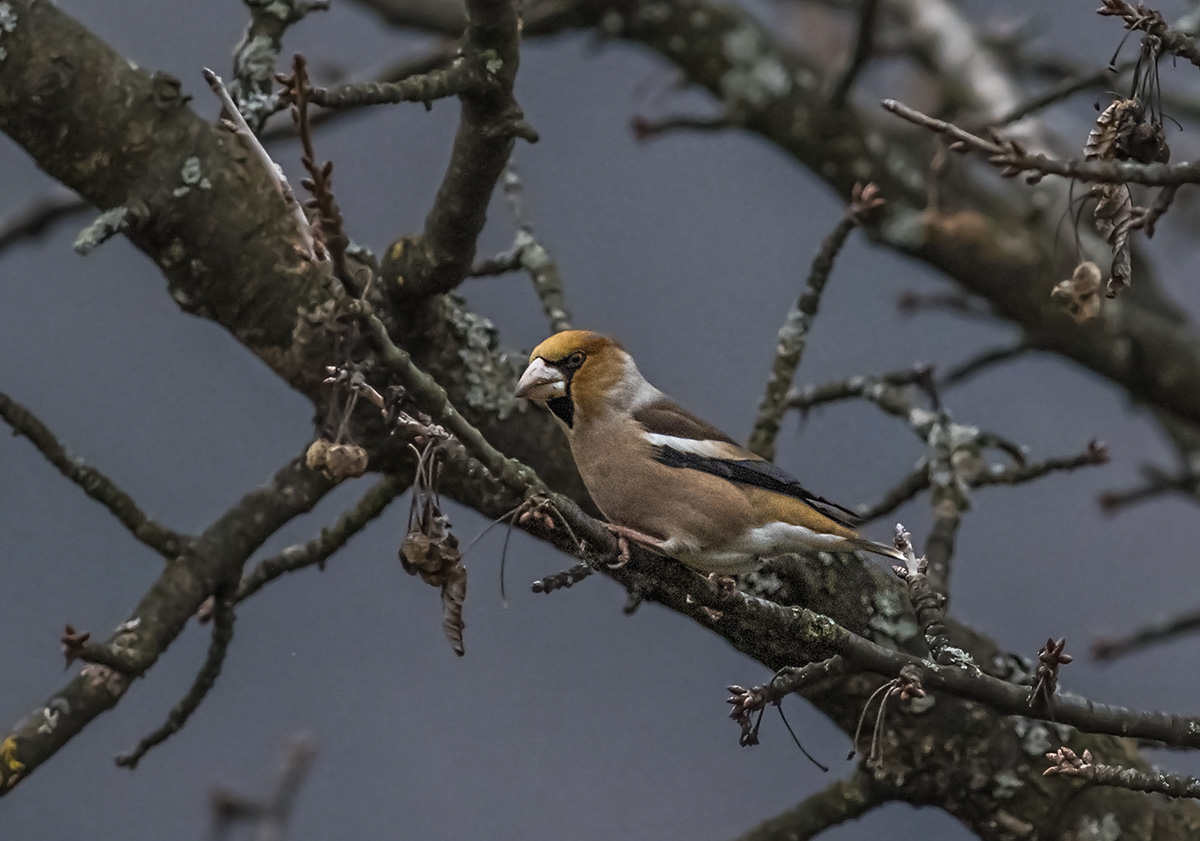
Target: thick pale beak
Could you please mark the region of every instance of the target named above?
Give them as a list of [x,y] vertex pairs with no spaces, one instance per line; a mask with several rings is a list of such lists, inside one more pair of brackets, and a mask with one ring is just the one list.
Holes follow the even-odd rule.
[[561,371],[547,364],[541,357],[532,361],[520,379],[515,393],[517,397],[544,402],[557,397],[562,397],[566,395],[566,379]]

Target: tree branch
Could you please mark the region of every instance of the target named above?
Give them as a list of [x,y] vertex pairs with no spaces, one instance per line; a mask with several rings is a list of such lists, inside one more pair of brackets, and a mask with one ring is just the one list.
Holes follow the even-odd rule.
[[235,602],[244,601],[264,586],[282,575],[315,565],[321,566],[354,536],[380,515],[395,498],[411,486],[413,477],[411,471],[406,474],[389,474],[378,480],[354,506],[343,513],[332,527],[322,530],[319,537],[305,544],[290,546],[277,555],[261,561],[242,578],[235,595]]
[[738,837],[735,841],[808,841],[828,829],[859,817],[888,801],[886,784],[877,781],[871,773],[858,770],[849,778],[837,781],[828,787],[807,797],[798,805],[766,821]]
[[875,185],[855,186],[848,208],[839,222],[822,243],[812,261],[804,289],[794,307],[789,310],[779,331],[776,355],[748,444],[751,451],[768,460],[774,460],[776,441],[783,416],[788,406],[788,391],[804,352],[809,331],[817,313],[821,296],[837,256],[850,234],[860,223],[862,215],[883,204]]
[[[296,459],[280,470],[268,485],[250,492],[197,537],[190,541],[177,561],[169,564],[106,645],[129,659],[138,674],[147,671],[179,633],[207,597],[239,571],[246,558],[288,521],[312,508],[335,484],[305,467],[302,459]],[[66,744],[97,716],[116,705],[130,686],[130,677],[105,666],[88,664],[74,679],[18,723],[3,741],[0,751],[0,796],[7,793]]]
[[230,585],[224,585],[214,596],[214,606],[211,618],[212,626],[210,645],[204,662],[186,695],[170,712],[166,722],[140,741],[134,749],[116,758],[117,765],[134,769],[147,752],[179,731],[199,706],[212,688],[220,674],[234,634],[235,608]]
[[512,0],[467,0],[468,27],[460,61],[473,82],[460,92],[461,116],[448,167],[421,235],[399,239],[388,248],[381,268],[388,293],[398,302],[417,300],[454,289],[469,272],[492,192],[511,154],[516,136],[536,140],[512,94],[519,61],[520,22]]
[[108,509],[136,540],[153,549],[168,560],[176,558],[191,538],[170,529],[152,520],[141,510],[130,496],[119,488],[99,470],[70,455],[49,429],[36,418],[28,409],[0,392],[0,417],[12,428],[13,432],[27,438],[47,460],[64,476],[77,485],[90,497]]

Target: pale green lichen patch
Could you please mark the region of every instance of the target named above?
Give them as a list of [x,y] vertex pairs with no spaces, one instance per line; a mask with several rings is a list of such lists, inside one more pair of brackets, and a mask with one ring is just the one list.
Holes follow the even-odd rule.
[[516,411],[521,401],[514,396],[514,385],[524,367],[525,360],[521,357],[501,350],[496,328],[489,319],[453,304],[447,308],[449,316],[462,338],[459,356],[463,364],[467,386],[465,393],[466,403],[476,409],[493,412],[502,420]]
[[997,799],[1010,799],[1018,793],[1023,785],[1021,778],[1010,770],[1006,769],[997,773],[993,778],[992,794]]
[[873,606],[874,610],[868,624],[885,637],[898,643],[902,643],[915,637],[920,631],[916,621],[904,610],[904,606],[896,591],[881,589],[875,593]]
[[1041,723],[1017,717],[1014,721],[1014,731],[1021,740],[1021,748],[1027,755],[1040,759],[1053,748],[1048,728]]
[[199,157],[195,156],[191,156],[186,159],[180,172],[183,183],[189,185],[198,184],[201,178],[201,162]]
[[778,57],[766,47],[763,37],[755,26],[743,24],[727,32],[722,41],[722,48],[730,67],[718,81],[723,101],[731,112],[738,113],[760,109],[788,93],[793,83],[791,75]]
[[[0,2],[0,35],[13,32],[15,30],[18,20],[16,12],[10,2]],[[7,56],[7,50],[0,46],[0,61],[3,61]]]
[[1088,816],[1081,819],[1079,823],[1076,838],[1080,841],[1118,841],[1121,836],[1121,827],[1112,813],[1107,813],[1099,818]]

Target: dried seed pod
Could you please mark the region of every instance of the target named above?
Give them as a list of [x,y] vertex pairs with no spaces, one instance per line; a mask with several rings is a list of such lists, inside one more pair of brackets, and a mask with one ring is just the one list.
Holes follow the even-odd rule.
[[349,478],[355,478],[364,474],[369,462],[369,457],[365,448],[356,444],[333,444],[329,448],[325,458],[324,474],[328,477],[339,482]]
[[435,438],[426,442],[419,455],[407,533],[399,552],[399,558],[405,571],[440,589],[443,612],[443,629],[456,654],[463,656],[463,608],[466,592],[466,570],[461,561],[462,554],[456,536],[451,532],[449,519],[441,509],[436,487],[438,474],[437,458],[446,439]]
[[1051,294],[1052,299],[1065,308],[1077,322],[1081,323],[1098,316],[1100,309],[1099,291],[1101,278],[1100,270],[1095,263],[1089,261],[1078,264],[1071,278],[1057,284]]
[[326,463],[326,459],[329,449],[332,445],[331,441],[325,438],[318,438],[311,444],[306,453],[306,465],[311,470],[324,470]]

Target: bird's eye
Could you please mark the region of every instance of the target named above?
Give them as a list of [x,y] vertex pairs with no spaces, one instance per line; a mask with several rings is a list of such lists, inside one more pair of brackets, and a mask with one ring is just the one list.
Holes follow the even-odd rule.
[[582,351],[575,351],[568,356],[565,361],[566,366],[570,368],[579,368],[584,363],[586,356]]

